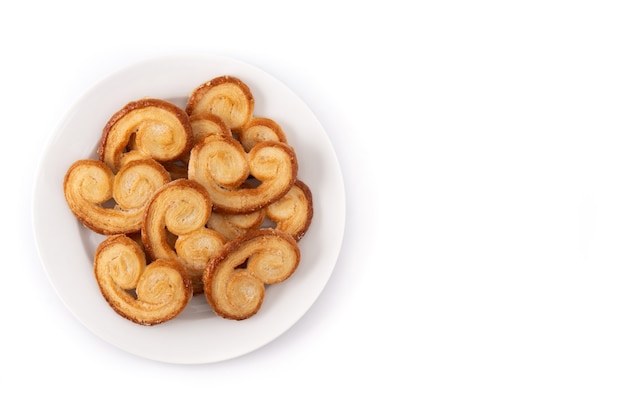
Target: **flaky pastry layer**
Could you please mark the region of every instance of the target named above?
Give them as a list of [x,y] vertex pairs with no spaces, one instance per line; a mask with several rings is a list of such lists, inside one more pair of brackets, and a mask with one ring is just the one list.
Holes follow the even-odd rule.
[[215,134],[228,136],[232,133],[230,129],[219,116],[211,113],[197,113],[189,117],[194,136],[194,144],[198,142],[208,135]]
[[193,144],[193,132],[188,116],[185,111],[172,103],[161,99],[148,98],[130,102],[112,116],[103,129],[98,150],[99,158],[115,171],[120,168],[122,156],[125,152],[132,149],[140,152],[160,162],[176,160],[184,156],[189,150]]
[[213,257],[217,255],[227,241],[225,237],[215,230],[204,227],[196,230],[190,233],[178,236],[174,243],[174,248],[178,257],[191,277],[193,286],[194,294],[199,294],[203,292],[202,274],[208,263]]
[[155,190],[170,181],[169,173],[156,161],[148,159],[127,162],[116,175],[105,163],[98,160],[79,160],[71,165],[64,178],[64,193],[68,206],[78,220],[83,224],[97,233],[106,235],[130,233],[140,231],[145,207]]
[[214,231],[210,231],[206,228],[206,224],[212,212],[211,199],[205,188],[196,182],[188,179],[177,179],[156,190],[146,207],[141,228],[141,238],[147,253],[154,259],[176,260],[184,266],[194,285],[194,294],[202,291],[202,272],[209,259],[216,251],[222,247],[226,239]]
[[237,135],[245,150],[248,151],[258,143],[268,141],[287,143],[286,137],[280,125],[273,119],[262,117],[252,117],[248,122],[237,131]]
[[217,77],[195,88],[189,96],[186,108],[186,112],[191,116],[198,114],[209,113],[219,116],[230,129],[237,129],[247,123],[252,116],[254,108],[254,98],[248,86],[239,78],[225,75]]
[[[209,191],[216,212],[239,214],[254,212],[276,201],[285,195],[295,182],[298,170],[298,164],[294,150],[289,145],[278,142],[262,142],[256,145],[247,154],[240,143],[231,138],[211,134],[194,146],[190,154],[188,177],[202,184]],[[260,183],[256,187],[241,186],[250,175]]]
[[126,235],[113,235],[104,240],[98,247],[94,256],[94,274],[101,292],[108,304],[120,315],[131,321],[144,325],[154,325],[170,320],[180,314],[187,305],[192,295],[191,282],[181,264],[175,261],[165,260],[157,260],[147,265],[144,252],[138,243]]
[[212,307],[216,314],[225,318],[237,320],[244,320],[256,314],[261,307],[265,294],[265,286],[282,282],[292,276],[300,261],[300,251],[296,242],[289,234],[273,229],[259,229],[248,233],[227,243],[222,249],[209,263],[203,274],[204,293],[207,300]]
[[293,186],[285,196],[265,208],[265,213],[266,217],[275,223],[277,229],[288,233],[298,241],[305,235],[312,221],[313,213],[313,202],[311,190],[302,180],[297,180]]

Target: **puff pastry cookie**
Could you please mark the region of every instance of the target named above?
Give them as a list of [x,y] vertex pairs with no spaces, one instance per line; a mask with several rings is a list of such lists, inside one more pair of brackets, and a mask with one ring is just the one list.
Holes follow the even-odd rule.
[[140,230],[145,207],[155,190],[170,181],[169,173],[158,163],[150,158],[127,162],[116,175],[105,163],[98,160],[79,160],[72,164],[65,175],[63,187],[65,198],[70,209],[80,222],[97,233],[106,235],[132,233]]
[[194,181],[183,179],[179,179],[170,182],[154,192],[146,207],[141,228],[141,238],[147,253],[153,259],[161,259],[174,260],[182,263],[190,277],[194,286],[194,294],[202,291],[201,275],[210,257],[222,247],[226,240],[217,231],[206,229],[206,224],[211,214],[211,199],[204,187]]
[[253,316],[260,310],[265,294],[265,286],[282,282],[288,279],[296,269],[300,261],[300,253],[297,243],[289,234],[273,229],[260,229],[248,233],[227,243],[220,252],[209,263],[204,272],[203,280],[205,297],[216,313],[221,317],[237,320],[243,320]]
[[[206,137],[192,148],[189,161],[188,177],[199,182],[208,190],[216,211],[234,214],[250,213],[258,210],[283,197],[295,183],[298,170],[298,164],[294,150],[288,145],[278,142],[260,142],[247,153],[240,143],[231,137],[212,134]],[[241,187],[244,182],[251,176],[260,183],[253,187]]]
[[215,78],[195,88],[189,96],[186,108],[187,113],[191,116],[207,113],[219,116],[230,129],[238,129],[248,122],[252,116],[254,108],[254,98],[248,86],[240,79],[236,77],[226,75]]
[[215,134],[227,136],[231,135],[231,131],[230,129],[219,116],[211,113],[197,113],[189,117],[193,132],[194,138],[194,144],[198,142],[208,135]]
[[248,151],[257,144],[261,142],[268,141],[287,143],[286,137],[280,125],[272,119],[261,117],[253,117],[243,126],[237,131],[237,135],[245,150]]
[[268,219],[274,222],[277,229],[288,233],[298,241],[303,237],[308,230],[312,221],[313,213],[313,203],[312,194],[309,187],[302,180],[296,180],[295,184],[284,197],[265,208],[265,214]]
[[104,240],[97,248],[94,257],[94,274],[101,292],[108,304],[120,315],[134,322],[144,325],[155,325],[172,319],[182,312],[192,297],[192,291],[191,282],[182,266],[178,262],[169,260],[157,260],[148,264],[141,246],[133,239],[125,235],[113,235]]
[[99,158],[115,171],[121,167],[121,159],[126,151],[135,150],[160,162],[177,160],[185,155],[193,144],[193,131],[187,114],[177,106],[165,100],[151,98],[147,98],[136,101],[130,102],[112,116],[103,129],[98,150]]

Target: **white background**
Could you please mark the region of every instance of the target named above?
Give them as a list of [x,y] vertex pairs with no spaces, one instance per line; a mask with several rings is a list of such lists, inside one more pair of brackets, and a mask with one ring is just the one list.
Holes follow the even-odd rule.
[[[349,2],[119,1],[73,3],[63,1],[5,2],[0,8],[0,76],[4,188],[3,211],[0,371],[0,415],[33,415],[39,410],[74,415],[225,415],[243,415],[624,416],[626,405],[626,8],[618,1],[525,1]],[[248,62],[279,78],[312,108],[333,142],[345,178],[347,209],[345,240],[337,266],[324,292],[303,319],[277,340],[245,356],[215,364],[196,366],[167,365],[139,358],[106,344],[78,322],[59,300],[38,259],[31,224],[31,203],[36,164],[67,108],[98,80],[130,63],[172,52],[202,52],[225,55]]]

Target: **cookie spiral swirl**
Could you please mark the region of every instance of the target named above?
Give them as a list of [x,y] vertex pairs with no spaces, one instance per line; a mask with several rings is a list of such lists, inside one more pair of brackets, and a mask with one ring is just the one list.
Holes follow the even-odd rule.
[[146,256],[139,244],[126,235],[114,235],[106,238],[98,247],[94,256],[94,274],[101,292],[108,304],[120,315],[134,322],[144,325],[153,325],[165,322],[175,317],[182,312],[187,305],[192,295],[191,282],[182,266],[177,261],[158,260],[146,265]]
[[212,212],[211,199],[204,187],[194,181],[186,179],[179,179],[170,182],[156,191],[146,207],[141,230],[141,238],[147,253],[154,259],[164,259],[178,261],[183,265],[192,282],[195,295],[203,291],[202,279],[202,273],[209,260],[225,243],[226,239],[216,231],[206,228],[206,224]]
[[211,113],[197,113],[189,117],[194,136],[194,144],[198,142],[210,134],[231,135],[231,131],[230,129],[219,116]]
[[98,151],[99,158],[115,171],[120,168],[123,155],[130,148],[140,152],[160,162],[172,161],[180,158],[187,153],[193,144],[193,131],[187,114],[177,106],[165,100],[150,98],[130,102],[112,116],[103,129]]
[[156,189],[170,181],[169,173],[154,160],[148,159],[139,160],[128,162],[116,175],[103,161],[87,159],[74,162],[67,171],[64,180],[64,193],[68,206],[75,216],[86,226],[97,233],[106,235],[132,233],[140,230],[142,222],[144,210],[152,194]]
[[202,274],[208,263],[222,248],[227,240],[224,236],[215,230],[209,229],[204,227],[187,234],[179,236],[174,243],[175,252],[192,279],[193,289],[194,294],[199,294],[203,292]]
[[262,305],[265,294],[265,286],[282,282],[289,278],[297,268],[300,260],[300,253],[297,243],[289,234],[273,229],[260,229],[251,232],[227,243],[218,255],[211,260],[204,272],[203,279],[205,296],[215,313],[225,318],[237,320],[247,319],[257,313]]
[[261,142],[268,141],[287,143],[286,137],[280,125],[273,119],[262,117],[253,117],[243,126],[238,131],[238,137],[243,146],[246,151],[250,151],[255,145]]
[[277,229],[288,233],[298,241],[305,235],[312,221],[313,213],[313,203],[312,194],[309,187],[303,181],[298,179],[288,193],[279,200],[265,208],[265,214],[267,218],[275,223]]
[[213,79],[195,88],[189,96],[186,108],[186,112],[191,116],[198,114],[207,113],[213,114],[219,116],[230,129],[238,129],[251,119],[254,107],[254,98],[248,86],[239,78],[225,75]]
[[178,259],[175,251],[168,243],[168,233],[178,236],[188,234],[204,227],[211,213],[211,200],[209,195],[203,187],[194,181],[183,179],[179,179],[170,182],[156,191],[148,203],[146,207],[141,229],[142,240],[148,254],[155,259]]
[[[217,135],[210,135],[194,146],[190,154],[188,177],[197,181],[205,187],[211,196],[215,211],[233,214],[244,214],[259,210],[284,196],[295,183],[298,169],[298,164],[294,150],[288,145],[278,142],[263,142],[256,145],[247,153],[237,141],[228,137]],[[250,175],[259,181],[259,185],[255,187],[241,186]]]

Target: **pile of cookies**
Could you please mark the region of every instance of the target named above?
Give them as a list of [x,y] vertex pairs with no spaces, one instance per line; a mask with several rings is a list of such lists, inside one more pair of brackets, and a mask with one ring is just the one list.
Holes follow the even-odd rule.
[[171,320],[182,312],[194,295],[203,295],[217,315],[228,319],[243,320],[255,315],[262,305],[266,286],[287,280],[299,266],[300,252],[298,242],[307,232],[313,217],[312,195],[308,186],[298,178],[298,164],[296,154],[278,123],[273,119],[256,116],[254,112],[254,97],[248,85],[237,77],[225,75],[211,79],[191,91],[185,109],[163,99],[143,98],[129,103],[112,115],[103,128],[98,148],[98,159],[77,160],[69,168],[64,179],[64,194],[70,210],[82,224],[105,238],[98,246],[94,255],[94,274],[102,294],[110,306],[120,315],[141,325],[152,325]]

